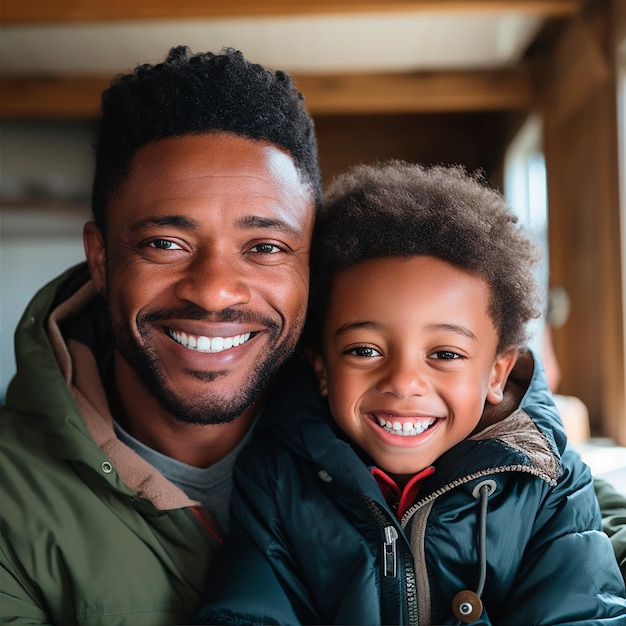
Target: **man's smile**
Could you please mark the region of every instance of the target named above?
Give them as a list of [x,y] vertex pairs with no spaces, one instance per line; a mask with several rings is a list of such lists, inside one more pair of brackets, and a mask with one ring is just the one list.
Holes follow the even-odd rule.
[[216,353],[236,347],[248,341],[253,334],[249,332],[232,336],[224,337],[217,336],[213,337],[201,336],[193,335],[167,328],[166,331],[169,336],[179,344],[189,349],[200,352],[209,353]]

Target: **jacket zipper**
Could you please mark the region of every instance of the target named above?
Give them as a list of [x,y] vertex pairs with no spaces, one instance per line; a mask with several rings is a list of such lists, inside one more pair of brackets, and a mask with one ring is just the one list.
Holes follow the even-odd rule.
[[[383,532],[383,577],[382,584],[384,588],[384,579],[397,580],[401,586],[401,596],[405,602],[403,613],[406,617],[406,624],[417,625],[418,620],[416,584],[412,553],[409,548],[402,550],[400,559],[398,552],[398,540],[400,536],[398,530],[398,524],[372,499],[366,498],[367,506],[376,519]],[[381,603],[385,596],[383,588],[381,592]],[[381,609],[384,618],[385,610],[381,604]],[[397,606],[393,613],[399,614]]]
[[398,534],[397,529],[393,526],[386,526],[384,529],[384,538],[383,557],[384,565],[383,569],[385,577],[391,577],[395,578],[397,574],[397,557],[396,542],[398,538]]

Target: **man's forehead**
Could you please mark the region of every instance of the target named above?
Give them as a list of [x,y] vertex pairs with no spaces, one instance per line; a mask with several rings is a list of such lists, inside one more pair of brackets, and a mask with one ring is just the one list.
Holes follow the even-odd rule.
[[193,185],[194,181],[201,182],[204,178],[208,183],[212,178],[222,185],[231,177],[234,184],[244,193],[246,188],[253,188],[262,182],[266,186],[288,187],[288,192],[314,196],[313,186],[305,173],[296,164],[291,154],[279,146],[263,141],[254,140],[226,133],[216,133],[163,138],[144,145],[136,151],[130,166],[128,179],[150,179],[153,185],[167,185],[178,184]]

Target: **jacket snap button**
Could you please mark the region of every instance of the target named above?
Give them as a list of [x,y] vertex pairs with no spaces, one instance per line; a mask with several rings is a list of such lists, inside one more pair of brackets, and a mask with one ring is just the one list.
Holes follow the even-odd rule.
[[103,462],[102,465],[102,471],[105,473],[111,473],[113,469],[111,463],[107,462]]
[[322,469],[318,473],[319,478],[323,481],[323,482],[328,483],[332,482],[332,477],[329,473]]
[[457,593],[452,602],[452,611],[457,619],[464,623],[470,623],[478,619],[481,615],[483,611],[483,607],[482,602],[476,593],[466,590],[460,591],[462,592]]

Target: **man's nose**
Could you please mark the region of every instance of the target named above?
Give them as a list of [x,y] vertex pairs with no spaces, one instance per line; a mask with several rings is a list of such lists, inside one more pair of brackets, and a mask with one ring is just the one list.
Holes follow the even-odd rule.
[[399,358],[392,358],[383,372],[381,377],[376,385],[376,389],[381,393],[388,393],[400,398],[405,398],[413,395],[424,396],[428,389],[428,381],[426,373],[426,364],[419,358],[397,357]]
[[250,299],[249,276],[245,273],[242,260],[216,250],[212,250],[196,254],[186,267],[176,286],[176,294],[180,299],[193,303],[207,311],[219,311],[234,306],[248,303]]

